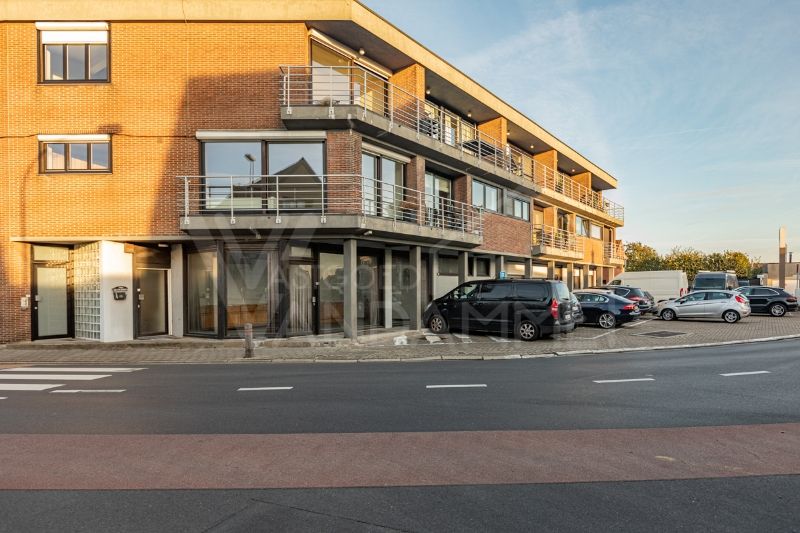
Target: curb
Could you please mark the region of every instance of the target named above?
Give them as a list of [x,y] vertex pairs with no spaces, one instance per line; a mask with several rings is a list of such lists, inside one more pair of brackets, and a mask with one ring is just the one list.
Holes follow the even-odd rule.
[[748,339],[707,343],[675,345],[668,345],[645,347],[592,350],[580,350],[561,352],[555,352],[555,356],[569,356],[590,355],[610,353],[620,353],[650,351],[676,349],[684,349],[721,346],[747,344],[795,339],[800,339],[800,334],[752,339]]

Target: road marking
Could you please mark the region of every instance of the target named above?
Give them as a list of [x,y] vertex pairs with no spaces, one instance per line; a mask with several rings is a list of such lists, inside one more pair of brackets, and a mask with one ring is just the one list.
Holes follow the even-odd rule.
[[485,384],[452,384],[448,385],[427,385],[426,388],[429,389],[455,388],[485,388],[488,386]]
[[237,389],[237,391],[268,391],[287,390],[291,390],[293,389],[292,385],[287,387],[245,387]]
[[64,386],[64,384],[4,384],[0,383],[0,390],[9,391],[41,391],[53,388]]
[[620,330],[616,329],[612,329],[612,330],[593,337],[588,338],[587,340],[592,340],[597,339],[616,332]]
[[473,341],[470,337],[469,335],[461,333],[453,333],[452,335],[457,338],[461,340],[464,343],[473,343]]
[[635,379],[630,379],[608,380],[594,380],[593,382],[598,384],[611,383],[637,382],[651,381],[655,381],[654,378],[633,378]]
[[748,372],[728,373],[719,374],[724,377],[744,376],[749,375],[767,374],[771,373],[768,371],[752,371]]
[[439,336],[435,335],[425,335],[426,340],[431,344],[439,343],[443,341],[442,340]]
[[97,389],[84,390],[62,389],[51,391],[49,393],[120,393],[125,392],[125,389],[109,389],[105,390]]
[[408,341],[407,336],[403,335],[402,336],[398,336],[393,338],[394,345],[407,345]]
[[0,397],[0,400],[4,400],[8,398],[6,397]]
[[69,374],[4,374],[0,376],[0,380],[63,380],[84,381],[93,380],[111,377],[111,374],[86,375]]
[[495,342],[513,342],[512,340],[505,338],[501,337],[489,336],[489,338]]
[[632,323],[626,324],[624,327],[630,328],[635,327],[651,321],[655,319],[654,318],[651,318],[647,319],[640,319]]
[[115,372],[132,372],[147,369],[145,368],[116,368],[80,367],[21,367],[19,368],[12,368],[0,370],[0,372],[81,372],[100,372],[104,373]]

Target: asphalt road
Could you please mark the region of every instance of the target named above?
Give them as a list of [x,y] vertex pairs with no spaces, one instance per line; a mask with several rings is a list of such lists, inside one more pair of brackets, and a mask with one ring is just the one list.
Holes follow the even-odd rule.
[[[519,531],[621,529],[626,530],[799,531],[800,519],[800,342],[781,342],[702,349],[521,360],[335,364],[154,365],[137,370],[121,367],[95,371],[85,368],[0,371],[0,449],[0,531],[84,530],[151,531],[341,531]],[[14,390],[38,385],[60,385],[40,391]]]

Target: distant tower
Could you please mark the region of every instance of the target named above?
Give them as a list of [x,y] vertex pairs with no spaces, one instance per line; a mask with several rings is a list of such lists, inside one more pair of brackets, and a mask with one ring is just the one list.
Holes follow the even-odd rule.
[[786,265],[786,255],[787,251],[786,236],[786,228],[782,226],[779,230],[779,254],[778,287],[785,287]]

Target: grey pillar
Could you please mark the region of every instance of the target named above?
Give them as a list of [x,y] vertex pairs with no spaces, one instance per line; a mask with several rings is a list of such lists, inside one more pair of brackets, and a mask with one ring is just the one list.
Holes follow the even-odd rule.
[[344,300],[343,304],[344,310],[343,325],[345,338],[357,339],[358,324],[357,309],[357,240],[353,239],[346,239],[343,244],[344,266]]
[[496,263],[495,272],[495,278],[499,278],[500,274],[500,272],[505,271],[505,265],[504,256],[500,255],[499,255],[495,257],[495,265]]
[[393,272],[392,253],[392,249],[385,249],[384,254],[383,279],[383,291],[385,327],[386,329],[393,327],[393,285],[392,276]]
[[590,274],[590,268],[588,264],[584,265],[583,266],[583,283],[582,281],[583,288],[587,288],[589,287],[590,279],[589,272]]
[[574,263],[568,263],[567,266],[567,278],[566,282],[569,290],[571,291],[573,290],[574,272]]
[[463,283],[467,281],[468,273],[469,272],[468,265],[469,256],[468,252],[459,252],[458,259],[458,280],[459,284]]
[[421,246],[411,246],[409,252],[409,266],[414,278],[412,294],[410,322],[409,327],[413,330],[422,328],[422,301],[421,270],[422,265],[421,256]]
[[524,276],[527,280],[532,278],[533,263],[533,259],[531,258],[526,258],[524,264]]
[[428,275],[431,290],[431,294],[434,299],[439,296],[439,287],[438,278],[439,274],[438,251],[434,249],[431,249],[428,255],[428,266],[429,270]]
[[183,282],[183,249],[182,244],[174,244],[171,248],[171,267],[169,275],[171,279],[170,289],[170,305],[169,314],[171,321],[170,334],[176,337],[183,337],[184,333],[184,318],[183,311],[184,305]]
[[555,279],[555,262],[551,261],[547,261],[547,279],[551,280]]

